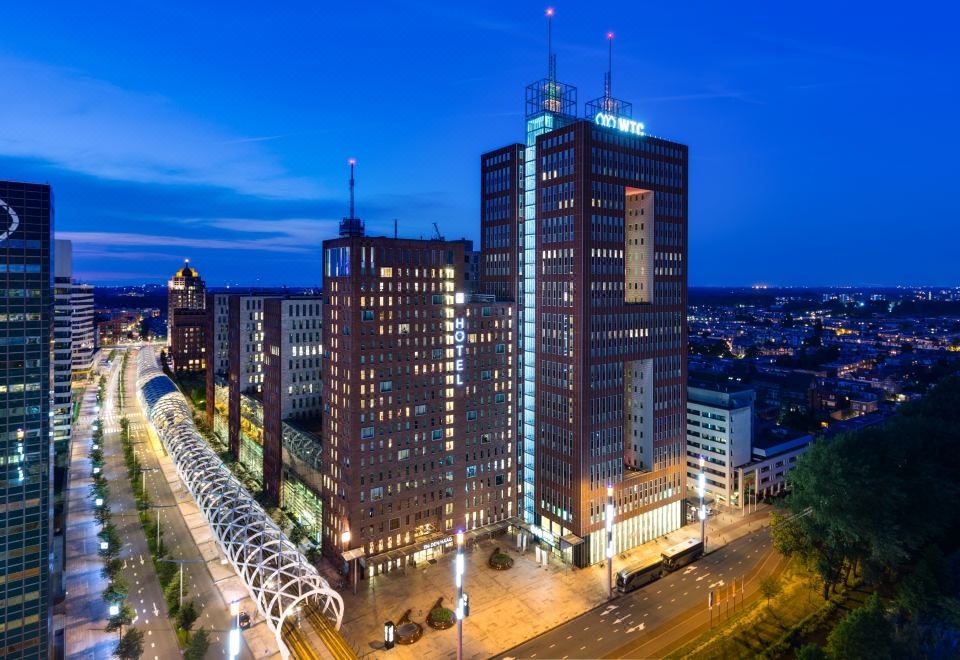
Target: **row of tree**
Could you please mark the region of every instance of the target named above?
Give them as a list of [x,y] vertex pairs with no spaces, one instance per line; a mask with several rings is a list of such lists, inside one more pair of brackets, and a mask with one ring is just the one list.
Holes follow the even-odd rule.
[[[951,460],[960,444],[960,426],[955,418],[960,408],[960,377],[954,376],[940,382],[922,400],[905,405],[883,425],[817,441],[799,461],[791,476],[792,493],[785,501],[786,513],[775,515],[772,538],[780,553],[801,559],[821,578],[823,598],[856,575],[874,586],[895,590],[894,609],[882,617],[889,635],[872,630],[865,638],[880,640],[878,647],[890,647],[886,642],[894,638],[914,649],[927,649],[950,636],[960,622],[955,579],[951,561],[944,558],[957,550],[960,513],[955,505],[960,489],[956,467]],[[849,628],[877,623],[876,604],[859,609],[855,618],[836,629],[848,637]],[[858,657],[842,650],[838,640],[836,657]]]

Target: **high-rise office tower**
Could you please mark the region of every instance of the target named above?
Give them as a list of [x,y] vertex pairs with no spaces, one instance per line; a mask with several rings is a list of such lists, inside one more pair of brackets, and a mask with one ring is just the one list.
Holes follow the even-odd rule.
[[374,573],[429,559],[454,547],[454,531],[501,524],[516,513],[514,395],[513,304],[496,302],[493,296],[470,297],[463,292],[464,265],[463,241],[417,240],[352,235],[324,242],[323,329],[324,370],[323,459],[326,489],[324,503],[324,552],[344,559],[365,556],[367,569]]
[[73,309],[72,304],[72,243],[67,240],[55,240],[54,263],[53,391],[52,395],[53,415],[53,434],[55,454],[58,464],[67,460],[69,442],[71,435],[71,405]]
[[183,268],[179,269],[168,282],[168,323],[172,321],[174,309],[205,309],[205,283],[196,270],[190,266],[189,260],[186,260]]
[[205,283],[196,270],[192,268],[187,260],[183,268],[177,271],[168,283],[168,342],[175,369],[179,371],[201,372],[205,371],[206,337],[206,317],[204,313],[206,302]]
[[[681,526],[684,488],[686,356],[687,147],[645,134],[643,124],[632,119],[632,105],[612,97],[609,71],[603,97],[586,104],[586,119],[576,116],[576,88],[557,81],[554,55],[549,53],[547,77],[528,86],[523,174],[523,209],[515,245],[519,281],[518,310],[521,322],[523,514],[529,529],[568,561],[582,566],[601,561],[606,555],[605,513],[608,485],[613,487],[615,511],[613,533],[615,552],[644,543]],[[482,236],[495,235],[500,218],[483,220]],[[485,159],[517,152],[513,145],[485,155]],[[493,176],[495,163],[484,166],[484,177]],[[483,201],[492,199],[485,179]]]
[[0,181],[0,312],[0,452],[4,458],[0,468],[0,585],[0,658],[47,658],[50,626],[49,585],[50,550],[51,350],[53,323],[53,203],[49,185]]
[[71,301],[72,312],[71,316],[72,332],[72,377],[74,381],[88,379],[91,373],[95,348],[94,313],[94,285],[74,282],[72,286]]
[[521,299],[521,293],[518,287],[521,280],[519,265],[522,255],[518,254],[519,240],[523,229],[524,163],[524,145],[518,143],[481,155],[481,245],[480,282],[479,290],[483,293],[495,295],[500,301],[517,301]]

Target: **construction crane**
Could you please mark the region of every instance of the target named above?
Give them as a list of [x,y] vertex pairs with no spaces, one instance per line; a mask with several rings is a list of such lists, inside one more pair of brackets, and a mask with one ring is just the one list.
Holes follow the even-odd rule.
[[434,232],[434,240],[442,241],[445,240],[443,235],[440,232],[438,226],[436,222],[433,222]]

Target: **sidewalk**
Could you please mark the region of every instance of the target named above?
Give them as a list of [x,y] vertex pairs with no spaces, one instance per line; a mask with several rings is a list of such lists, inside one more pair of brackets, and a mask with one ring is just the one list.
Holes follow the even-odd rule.
[[103,564],[97,553],[99,548],[99,526],[93,516],[94,505],[89,496],[92,483],[91,473],[92,465],[88,455],[92,436],[91,421],[95,418],[96,388],[90,388],[84,395],[79,418],[74,426],[71,447],[69,482],[67,489],[69,523],[66,527],[66,556],[64,566],[66,595],[64,620],[66,657],[88,660],[110,658],[116,643],[116,636],[103,630],[107,623],[108,611],[101,594],[108,584],[100,575]]
[[[478,660],[491,657],[559,625],[607,601],[607,569],[601,564],[578,570],[552,557],[547,567],[535,563],[533,548],[529,545],[525,555],[516,550],[515,535],[505,535],[495,539],[482,541],[467,550],[464,589],[470,595],[470,615],[464,625],[464,657]],[[453,579],[454,553],[441,557],[436,564],[375,576],[359,583],[357,597],[348,589],[342,590],[345,606],[344,626],[346,635],[365,652],[379,656],[382,652],[383,623],[389,620],[396,621],[410,608],[410,619],[423,624],[424,636],[412,646],[397,646],[389,653],[396,659],[425,660],[454,657],[457,637],[456,628],[437,632],[422,622],[438,597],[444,597],[444,605],[453,609],[457,597]],[[770,508],[762,505],[756,513],[743,517],[738,514],[721,514],[710,518],[707,525],[708,553],[766,524]],[[664,549],[687,538],[700,536],[698,522],[614,558],[614,570],[657,558]],[[495,572],[486,565],[489,556],[497,546],[515,559],[513,569]]]

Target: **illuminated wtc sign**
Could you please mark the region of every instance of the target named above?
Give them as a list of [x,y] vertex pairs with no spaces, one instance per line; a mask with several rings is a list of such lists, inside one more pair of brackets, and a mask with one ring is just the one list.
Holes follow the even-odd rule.
[[644,135],[645,126],[642,122],[638,122],[630,119],[603,112],[598,112],[595,117],[595,123],[600,126],[608,128],[613,128],[625,133],[640,136]]
[[465,328],[465,319],[462,317],[456,317],[454,323],[454,339],[455,361],[454,366],[456,378],[455,385],[463,385],[462,376],[464,368],[464,361],[463,356],[466,337]]

